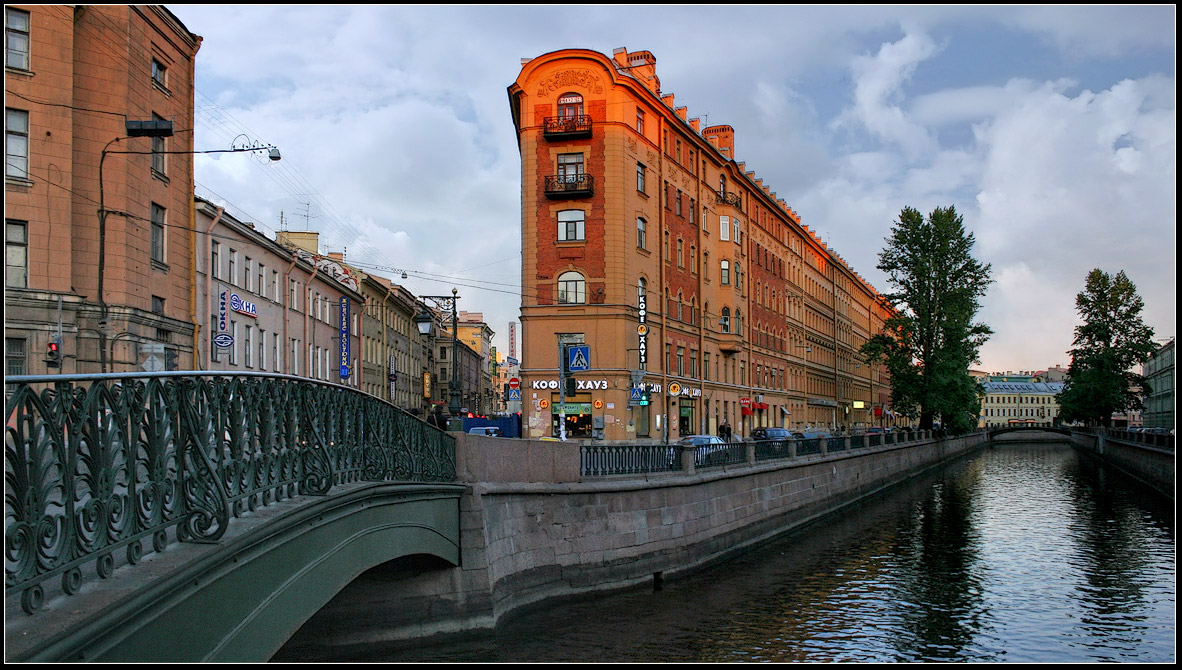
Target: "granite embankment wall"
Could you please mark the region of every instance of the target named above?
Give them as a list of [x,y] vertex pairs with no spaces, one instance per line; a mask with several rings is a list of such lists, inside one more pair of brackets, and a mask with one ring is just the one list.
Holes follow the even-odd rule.
[[1175,450],[1173,444],[1173,437],[1169,437],[1169,446],[1165,447],[1139,443],[1123,439],[1118,435],[1110,435],[1101,430],[1095,433],[1073,432],[1070,439],[1076,448],[1092,454],[1109,464],[1146,483],[1159,492],[1171,498],[1175,498]]
[[364,574],[314,617],[292,642],[309,648],[420,638],[433,634],[493,627],[505,613],[546,599],[626,587],[683,574],[742,551],[903,480],[923,470],[984,446],[985,435],[924,440],[816,455],[685,472],[580,479],[578,444],[460,436],[457,445],[457,473],[469,487],[461,502],[461,568],[427,562],[402,564]]

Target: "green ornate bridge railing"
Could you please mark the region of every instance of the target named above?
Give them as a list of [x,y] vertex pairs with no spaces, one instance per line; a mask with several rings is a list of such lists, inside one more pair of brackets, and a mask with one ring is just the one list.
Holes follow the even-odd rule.
[[278,501],[302,495],[328,496],[336,485],[364,481],[447,482],[455,481],[455,438],[390,404],[347,387],[278,374],[170,372],[166,373],[23,376],[6,377],[5,486],[5,575],[8,592],[19,592],[23,610],[33,614],[44,603],[46,585],[59,578],[62,593],[76,594],[91,563],[98,578],[108,578],[117,565],[139,563],[147,545],[159,553],[172,541],[213,542],[221,538],[232,519]]

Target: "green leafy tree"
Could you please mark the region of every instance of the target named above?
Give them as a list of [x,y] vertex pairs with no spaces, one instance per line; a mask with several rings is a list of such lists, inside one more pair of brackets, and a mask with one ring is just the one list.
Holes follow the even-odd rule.
[[1072,356],[1064,389],[1058,396],[1061,419],[1065,421],[1082,421],[1089,424],[1108,426],[1113,413],[1141,409],[1143,397],[1149,390],[1146,380],[1132,369],[1145,360],[1156,350],[1152,328],[1144,324],[1140,314],[1144,305],[1133,282],[1121,271],[1113,277],[1097,268],[1088,273],[1084,290],[1077,295],[1076,306],[1083,323],[1075,328],[1074,347],[1067,352]]
[[977,359],[979,348],[993,332],[985,324],[973,322],[990,281],[991,267],[972,258],[974,236],[965,230],[962,217],[951,207],[934,209],[926,219],[921,212],[909,207],[903,209],[879,257],[878,269],[885,271],[893,291],[884,295],[896,311],[884,324],[884,331],[871,337],[860,349],[868,363],[884,362],[891,375],[891,400],[897,410],[909,416],[919,416],[921,429],[931,429],[937,416],[945,428],[960,434],[976,427],[982,393],[979,385],[967,372]]

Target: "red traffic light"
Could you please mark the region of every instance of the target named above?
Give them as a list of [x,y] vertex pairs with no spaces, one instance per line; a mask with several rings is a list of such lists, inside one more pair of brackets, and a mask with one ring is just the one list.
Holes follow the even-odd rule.
[[57,353],[59,348],[57,342],[48,342],[48,351],[51,353]]

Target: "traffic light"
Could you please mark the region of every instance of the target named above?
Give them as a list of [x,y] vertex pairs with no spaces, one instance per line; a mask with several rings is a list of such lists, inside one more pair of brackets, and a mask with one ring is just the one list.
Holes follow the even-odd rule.
[[165,350],[165,370],[169,371],[178,370],[178,352],[174,349],[169,348]]
[[650,402],[649,392],[646,390],[642,391],[640,400],[639,404],[642,406],[649,406]]
[[61,359],[60,344],[56,339],[48,341],[47,346],[45,362],[49,368],[59,368]]
[[565,396],[572,396],[576,395],[577,389],[577,385],[575,377],[567,377],[564,379],[565,387]]

